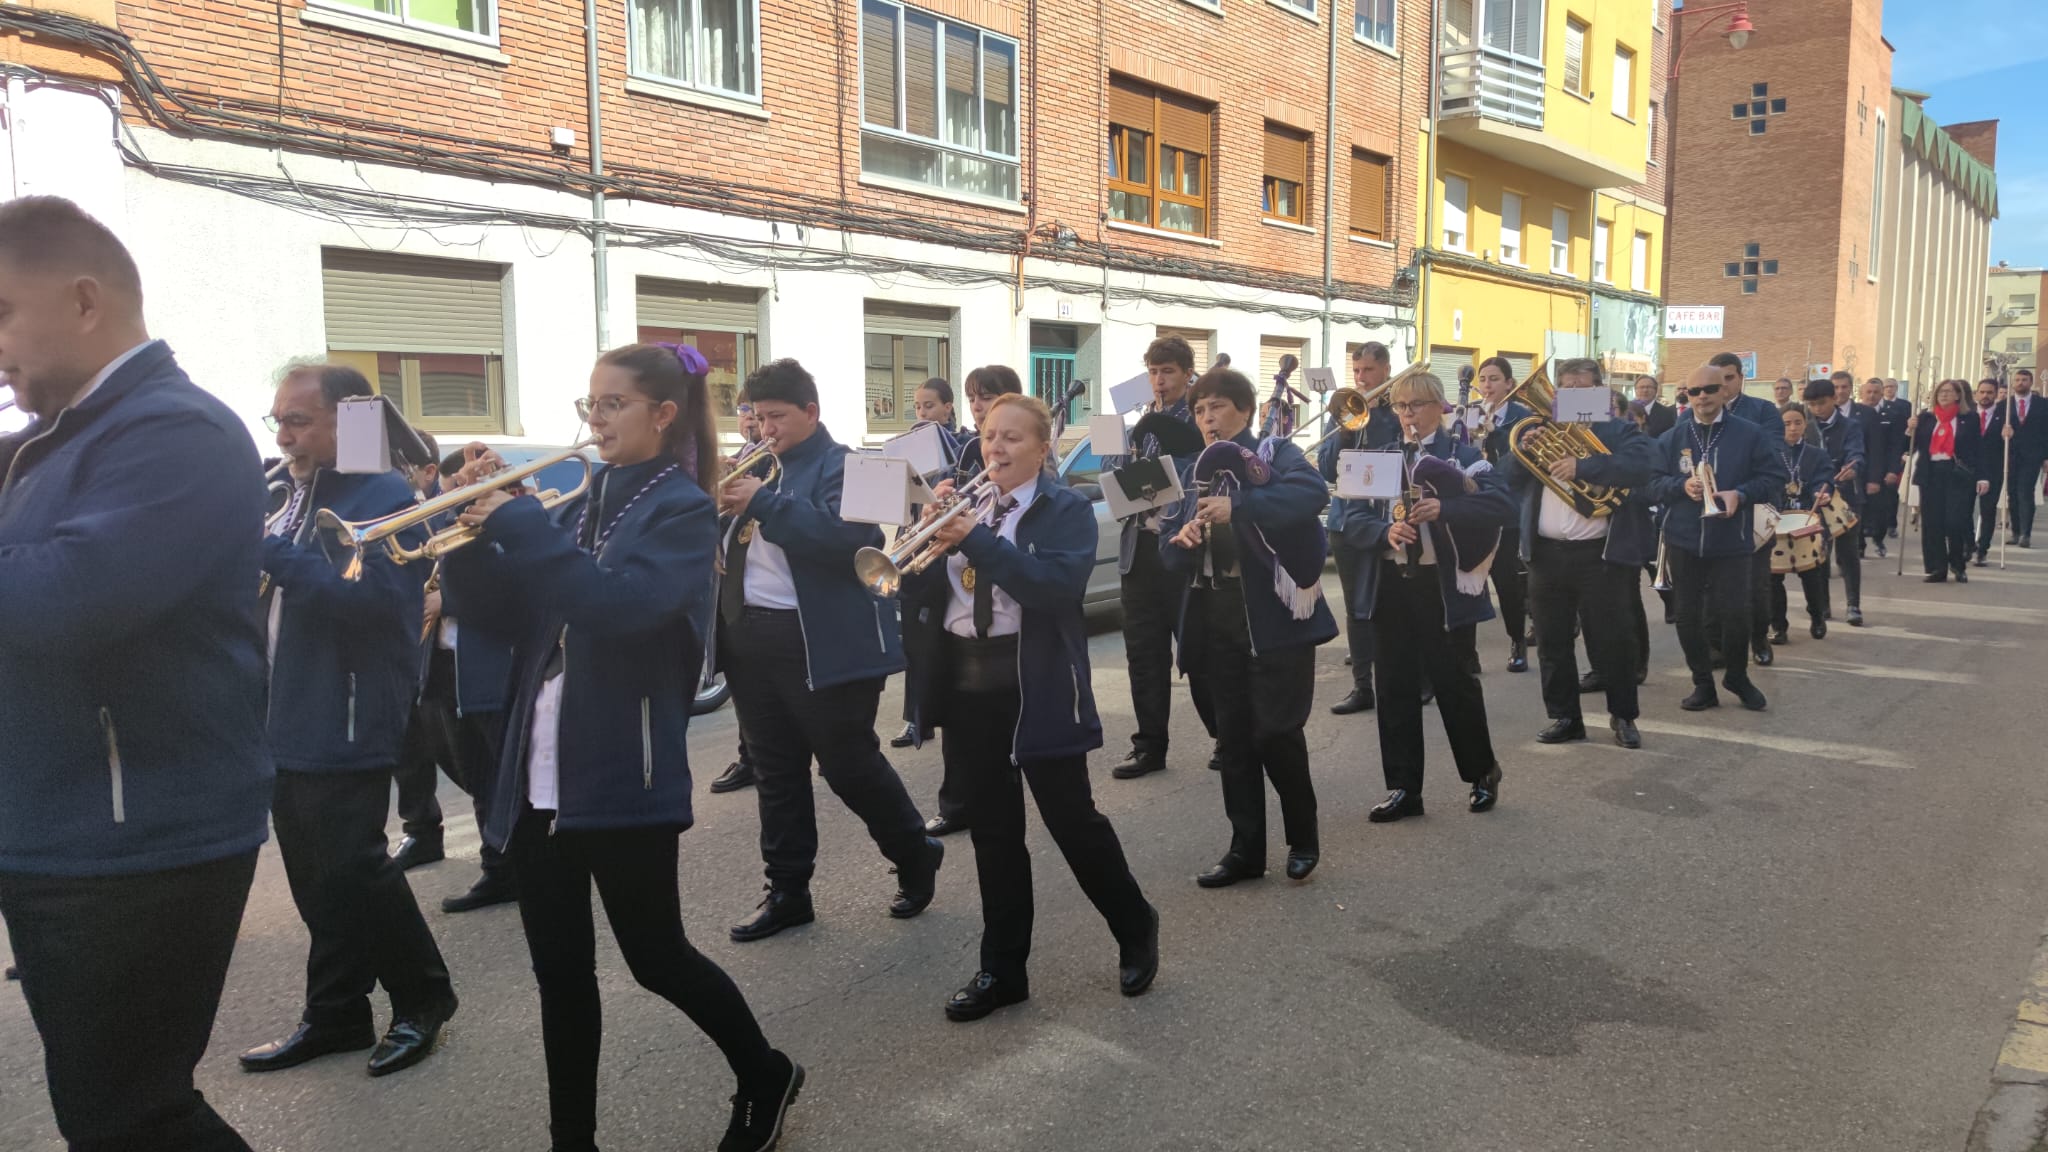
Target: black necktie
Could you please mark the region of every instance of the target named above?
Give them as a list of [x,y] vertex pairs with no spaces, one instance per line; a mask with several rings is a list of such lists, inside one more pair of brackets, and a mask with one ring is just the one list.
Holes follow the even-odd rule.
[[[994,587],[992,582],[984,578],[976,580],[972,590],[974,627],[977,638],[987,638],[993,625],[993,599]],[[1002,524],[1016,504],[1016,499],[1005,494],[997,503],[994,516],[988,526],[992,531],[999,534]]]
[[[1403,445],[1404,465],[1403,479],[1404,487],[1402,499],[1406,502],[1414,485],[1413,477],[1418,460],[1419,446],[1411,443]],[[1424,531],[1424,526],[1411,523],[1417,533],[1417,538],[1406,544],[1405,549],[1408,564],[1411,571],[1422,563],[1423,553],[1419,532]]]
[[726,554],[725,571],[720,588],[719,609],[721,621],[728,626],[737,626],[744,613],[744,565],[749,542],[752,535],[753,521],[742,519],[734,525],[733,541]]

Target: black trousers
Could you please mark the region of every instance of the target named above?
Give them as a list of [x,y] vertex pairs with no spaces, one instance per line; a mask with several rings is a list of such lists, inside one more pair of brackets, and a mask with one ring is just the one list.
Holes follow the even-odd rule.
[[1157,534],[1138,532],[1130,571],[1121,576],[1122,627],[1136,728],[1131,739],[1133,752],[1164,757],[1168,752],[1173,666],[1173,632],[1180,601],[1177,585],[1168,579],[1160,558]]
[[[1923,566],[1927,574],[1943,573],[1949,570],[1961,571],[1967,564],[1973,541],[1971,514],[1974,497],[1974,480],[1951,460],[1930,461],[1915,477],[1920,489]],[[2017,506],[2012,509],[2016,529],[2020,522]],[[2018,496],[2017,475],[2014,496]]]
[[405,835],[427,843],[440,844],[444,837],[444,814],[437,796],[438,774],[446,768],[454,779],[452,748],[448,746],[447,736],[452,728],[452,717],[442,717],[443,706],[440,702],[423,697],[412,709],[399,762],[393,773],[397,789],[397,810]]
[[[1715,680],[1711,646],[1718,646],[1725,658],[1725,681],[1732,686],[1747,683],[1754,559],[1750,554],[1704,558],[1675,545],[1667,549],[1676,613],[1676,631],[1694,684],[1710,688]],[[1714,629],[1708,627],[1710,611],[1714,619]]]
[[1371,620],[1359,618],[1354,612],[1360,595],[1358,585],[1368,565],[1378,562],[1375,550],[1352,545],[1343,535],[1333,533],[1329,542],[1339,576],[1343,605],[1343,621],[1355,688],[1367,696],[1373,695],[1373,668],[1375,652],[1375,630]]
[[1608,542],[1603,538],[1575,543],[1538,538],[1533,540],[1527,580],[1536,622],[1542,695],[1551,720],[1582,719],[1573,624],[1582,621],[1588,657],[1594,673],[1604,682],[1609,715],[1626,720],[1638,718],[1635,619],[1642,611],[1640,595],[1635,590],[1636,567],[1609,563],[1601,557]]
[[2002,491],[2003,473],[2003,461],[1998,462],[2000,470],[1988,477],[1990,488],[1976,498],[1977,527],[1974,551],[1980,557],[1987,555],[1993,543],[1998,524],[1998,501]]
[[1381,560],[1375,618],[1379,637],[1377,718],[1382,765],[1387,787],[1421,793],[1424,771],[1423,712],[1420,691],[1425,680],[1431,684],[1460,779],[1475,784],[1497,767],[1481,683],[1471,669],[1475,651],[1475,624],[1446,629],[1444,603],[1436,574],[1425,566],[1406,578],[1391,560]]
[[58,1128],[72,1152],[249,1152],[250,1146],[209,1106],[194,1086],[193,1071],[207,1047],[257,860],[254,850],[220,860],[169,871],[105,877],[54,877],[0,872],[0,904],[20,971],[23,995],[43,1043],[47,1086]]
[[[1650,653],[1650,643],[1646,610],[1641,593],[1641,584],[1644,571],[1641,566],[1627,566],[1626,573],[1616,573],[1616,579],[1624,582],[1621,593],[1632,617],[1633,637],[1636,647],[1636,672],[1640,677],[1648,666]],[[1668,592],[1659,591],[1660,600],[1668,597]],[[1650,572],[1654,583],[1654,566]]]
[[1026,843],[1024,787],[1027,782],[1041,817],[1077,882],[1119,942],[1141,942],[1150,927],[1150,907],[1131,872],[1113,825],[1092,803],[1086,754],[1011,763],[1012,738],[1018,719],[1019,697],[1014,690],[989,692],[952,692],[946,714],[974,719],[944,728],[942,748],[947,775],[960,785],[974,851],[984,924],[979,967],[1006,980],[1024,980],[1035,914],[1030,854]]
[[2022,460],[2015,451],[2011,472],[2012,493],[2008,503],[2012,526],[2018,536],[2030,539],[2037,505],[2037,493],[2041,482],[2042,462],[2038,460]]
[[1752,645],[1760,647],[1768,642],[1769,603],[1768,594],[1772,546],[1768,544],[1751,552],[1750,577],[1747,585],[1751,599],[1748,617],[1750,628],[1749,638]]
[[1861,564],[1864,544],[1863,523],[1859,521],[1858,525],[1833,541],[1831,566],[1840,571],[1843,579],[1845,604],[1848,608],[1860,610],[1860,598],[1862,569]]
[[549,833],[553,813],[524,809],[510,843],[520,914],[539,993],[554,1152],[593,1150],[603,1015],[597,977],[591,887],[595,884],[617,944],[636,982],[675,1005],[718,1046],[743,1084],[775,1073],[772,1051],[742,993],[724,969],[697,951],[684,934],[677,879],[679,830],[659,827]]
[[1896,485],[1884,484],[1880,476],[1879,491],[1866,495],[1863,521],[1864,539],[1878,542],[1880,547],[1897,525],[1900,502],[1899,489]]
[[922,861],[925,848],[924,822],[895,769],[883,755],[874,727],[884,680],[878,677],[815,690],[807,686],[808,670],[804,640],[796,611],[749,608],[742,630],[746,643],[726,645],[725,659],[742,728],[756,769],[761,851],[769,884],[781,891],[806,891],[814,870],[818,841],[811,770],[813,760],[828,786],[864,824],[883,855],[901,869]]
[[[1811,623],[1826,620],[1829,604],[1829,590],[1830,566],[1824,563],[1818,567],[1796,574],[1805,596],[1807,614]],[[1771,626],[1780,631],[1789,631],[1789,599],[1786,588],[1786,573],[1773,573],[1770,578]]]
[[390,803],[390,770],[326,773],[278,772],[273,805],[273,824],[294,902],[311,935],[303,1022],[317,1026],[368,1031],[372,1022],[369,994],[380,982],[391,999],[394,1016],[404,1017],[452,1003],[454,994],[447,967],[403,873],[389,856],[385,825]]
[[1520,642],[1528,635],[1530,570],[1520,559],[1520,531],[1512,527],[1502,534],[1499,551],[1490,573],[1498,602],[1500,619],[1511,642]]
[[1304,728],[1313,704],[1315,649],[1310,644],[1252,654],[1241,584],[1232,581],[1219,588],[1192,589],[1189,613],[1201,612],[1205,627],[1200,663],[1216,712],[1224,807],[1232,832],[1229,853],[1256,868],[1264,868],[1267,853],[1265,781],[1270,780],[1280,802],[1285,840],[1295,852],[1319,852],[1317,809]]
[[[488,809],[490,788],[496,777],[506,719],[501,711],[457,713],[454,652],[436,648],[431,657],[426,686],[413,712],[399,766],[394,774],[397,785],[397,808],[405,835],[439,845],[444,837],[443,812],[437,796],[437,771],[443,772],[472,799],[473,809],[479,813]],[[510,876],[502,853],[486,840],[479,851],[482,871],[489,876]]]

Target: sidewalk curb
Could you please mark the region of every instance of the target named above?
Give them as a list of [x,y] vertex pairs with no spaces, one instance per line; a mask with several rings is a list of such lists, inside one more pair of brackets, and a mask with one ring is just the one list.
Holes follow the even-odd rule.
[[2048,1152],[2048,934],[2044,934],[2033,960],[2028,980],[1992,1073],[1990,1094],[1979,1110],[1966,1143],[1966,1152]]

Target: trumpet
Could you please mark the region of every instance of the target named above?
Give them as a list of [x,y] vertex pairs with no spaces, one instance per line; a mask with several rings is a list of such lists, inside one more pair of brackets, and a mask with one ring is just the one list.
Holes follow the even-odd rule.
[[434,533],[419,547],[408,548],[399,542],[399,534],[461,509],[488,494],[510,488],[551,467],[573,460],[583,463],[582,479],[569,491],[549,490],[537,494],[544,508],[553,509],[581,497],[589,488],[593,468],[583,451],[600,443],[594,436],[561,451],[515,467],[506,468],[476,482],[383,517],[359,521],[343,521],[329,509],[321,509],[316,520],[316,529],[353,554],[341,576],[352,581],[361,578],[366,550],[381,543],[392,562],[401,565],[424,559],[436,561],[480,538],[480,529],[458,524]]
[[995,496],[996,488],[984,469],[950,496],[942,506],[936,506],[931,518],[901,539],[889,551],[871,547],[862,548],[855,557],[856,576],[877,598],[888,598],[899,594],[904,573],[920,573],[945,554],[946,549],[934,543],[940,529],[962,514],[971,513],[978,515]]
[[768,472],[758,477],[764,484],[773,484],[781,474],[780,458],[775,453],[775,442],[773,438],[767,438],[744,451],[733,462],[727,473],[719,482],[720,491],[737,479],[751,473],[765,460],[768,465]]

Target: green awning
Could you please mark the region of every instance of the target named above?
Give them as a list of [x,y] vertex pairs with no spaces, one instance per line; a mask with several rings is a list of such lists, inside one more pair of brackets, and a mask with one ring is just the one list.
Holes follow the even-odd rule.
[[1995,219],[1998,215],[1996,176],[1994,171],[1966,151],[1924,112],[1922,106],[1902,90],[1893,89],[1901,98],[1900,133],[1905,142],[1946,177],[1983,212]]

